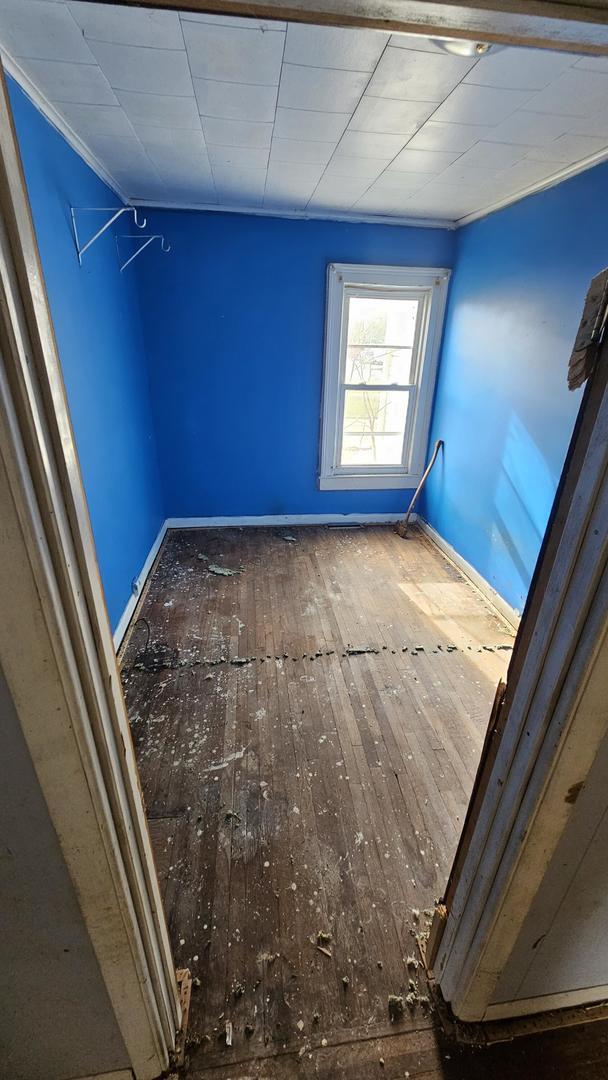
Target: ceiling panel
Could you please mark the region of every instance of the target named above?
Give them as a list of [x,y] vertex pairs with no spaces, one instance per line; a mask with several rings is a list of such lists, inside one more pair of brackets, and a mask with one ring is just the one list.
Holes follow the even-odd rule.
[[169,129],[201,130],[201,123],[196,101],[194,96],[169,96],[162,94],[116,90],[116,97],[123,110],[133,124],[140,124]]
[[249,121],[273,122],[275,117],[278,85],[252,85],[194,78],[193,84],[200,115],[213,118]]
[[192,81],[185,50],[172,50],[90,41],[90,46],[99,66],[106,76],[113,89],[154,93],[161,89],[166,96],[188,96],[192,94]]
[[372,73],[388,41],[389,35],[379,32],[329,27],[319,27],[303,24],[292,24],[288,27],[285,48],[284,61],[291,64],[330,68]]
[[393,220],[429,218],[447,222],[480,212],[608,156],[608,58],[507,47],[469,58],[451,53],[440,41],[378,31],[335,28],[63,0],[2,0],[0,7],[0,46],[9,66],[36,101],[94,163],[112,177],[123,197],[146,202]]
[[284,64],[282,69],[278,103],[283,108],[299,109],[316,111],[353,112],[368,82],[367,73]]
[[20,0],[2,0],[2,42],[7,51],[15,56],[89,64],[94,63],[94,59],[79,27],[66,6],[60,3],[49,3],[44,0],[31,0],[27,4]]
[[431,54],[388,47],[382,56],[370,81],[369,92],[373,96],[412,101],[441,102],[460,82],[476,63],[475,59],[452,56],[446,53]]
[[179,15],[174,12],[128,8],[84,2],[84,0],[75,0],[67,5],[72,17],[87,39],[116,44],[136,45],[150,48],[183,49],[183,39]]
[[182,25],[185,43],[193,76],[227,82],[269,85],[277,85],[280,77],[285,34],[279,31],[267,31],[259,29],[245,29],[200,22],[184,21]]

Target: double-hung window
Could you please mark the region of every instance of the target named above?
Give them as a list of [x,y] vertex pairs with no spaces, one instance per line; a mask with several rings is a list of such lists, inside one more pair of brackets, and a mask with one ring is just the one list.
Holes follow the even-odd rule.
[[320,488],[366,488],[415,487],[422,475],[449,270],[439,269],[333,264],[328,267],[327,308],[321,442]]

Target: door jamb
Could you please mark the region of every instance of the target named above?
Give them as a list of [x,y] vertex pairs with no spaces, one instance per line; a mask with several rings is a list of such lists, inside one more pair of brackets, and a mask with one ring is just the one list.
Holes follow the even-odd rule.
[[[137,1078],[154,1077],[166,1068],[181,1018],[174,967],[140,788],[130,731],[97,562],[93,538],[5,78],[0,69],[0,419],[2,423],[0,454],[7,508],[15,514],[13,531],[6,529],[7,561],[21,566],[20,555],[25,549],[31,573],[22,573],[23,603],[32,602],[30,621],[20,611],[4,621],[0,635],[0,662],[17,703],[24,734]],[[49,705],[35,696],[34,661],[37,656],[64,689],[54,715],[45,715]],[[109,908],[103,912],[90,884],[101,866],[99,881],[108,888]],[[9,575],[0,579],[5,596],[19,597]],[[42,615],[48,636],[35,624],[37,614]],[[54,736],[58,748],[56,759],[48,752]],[[91,819],[98,825],[91,851]],[[115,937],[110,939],[107,928],[114,917]],[[70,807],[70,793],[79,801]]]
[[[480,799],[471,804],[442,906],[432,933],[433,955],[428,959],[442,993],[460,1020],[483,1020],[491,1009],[492,993],[562,833],[575,807],[571,792],[580,790],[608,728],[608,717],[595,700],[594,670],[608,630],[608,341],[589,343],[594,358],[516,641],[505,687],[491,720],[493,751],[481,761],[475,791],[481,791]],[[591,283],[580,329],[587,327],[598,304],[607,306],[608,270]]]

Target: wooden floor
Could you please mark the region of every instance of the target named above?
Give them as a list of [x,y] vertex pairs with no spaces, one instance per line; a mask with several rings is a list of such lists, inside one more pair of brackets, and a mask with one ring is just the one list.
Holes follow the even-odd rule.
[[[567,1072],[568,1048],[580,1064],[580,1031],[544,1036],[534,1065],[534,1040],[473,1053],[445,1044],[426,996],[415,940],[445,884],[468,800],[497,681],[506,671],[513,636],[474,590],[420,533],[403,542],[389,527],[333,528],[186,530],[169,532],[122,652],[122,673],[161,886],[177,965],[189,968],[195,978],[189,1028],[192,1075],[219,1078],[315,1076],[460,1077],[494,1076],[522,1072],[522,1052],[529,1054],[530,1076],[605,1076],[591,1063],[605,1058],[603,1025],[595,1024],[585,1072]],[[402,1019],[390,1023],[389,995],[413,995]]]

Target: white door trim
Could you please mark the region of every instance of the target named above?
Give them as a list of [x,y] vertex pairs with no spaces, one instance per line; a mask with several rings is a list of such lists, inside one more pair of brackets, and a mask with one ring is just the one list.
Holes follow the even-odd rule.
[[488,1019],[494,990],[575,804],[568,794],[581,788],[608,729],[605,668],[601,655],[608,633],[608,345],[604,346],[587,387],[508,673],[504,709],[504,730],[453,892],[433,969],[442,992],[460,1020]]
[[0,346],[2,352],[0,472],[3,509],[3,550],[0,584],[4,617],[0,631],[0,662],[18,709],[21,724],[137,1080],[150,1080],[166,1068],[181,1016],[174,967],[138,781],[137,770],[96,559],[95,550],[5,81],[2,75],[0,87]]

